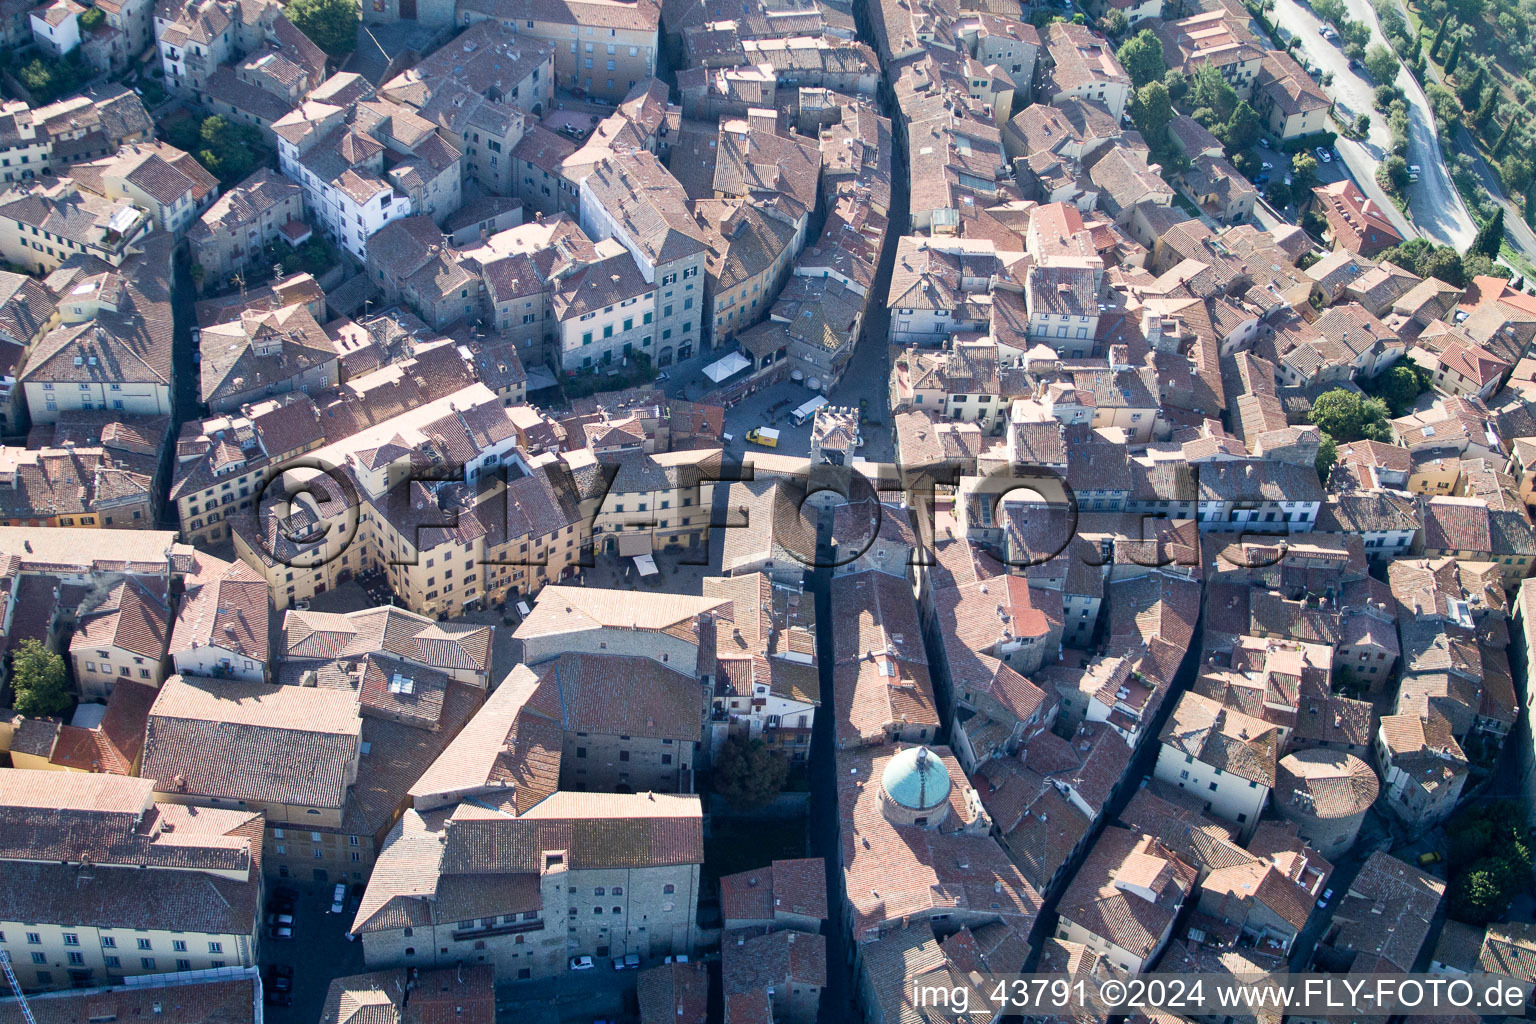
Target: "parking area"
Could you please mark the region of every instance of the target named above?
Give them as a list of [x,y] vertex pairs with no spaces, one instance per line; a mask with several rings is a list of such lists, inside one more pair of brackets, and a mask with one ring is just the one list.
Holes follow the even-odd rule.
[[[871,331],[858,343],[852,360],[839,383],[827,394],[830,404],[857,407],[863,402],[865,448],[858,454],[872,461],[889,461],[893,455],[889,411],[889,360],[883,327],[877,332]],[[746,432],[755,427],[772,427],[781,431],[776,451],[791,456],[808,455],[812,422],[796,426],[791,423],[790,412],[817,395],[802,383],[784,381],[749,396],[725,411],[725,432],[734,439],[724,445],[729,454],[738,456],[749,450],[762,448],[745,440]],[[660,385],[669,396],[690,400],[702,399],[716,386],[705,377],[703,368],[723,355],[718,349],[667,369],[668,379]]]
[[281,888],[295,892],[293,938],[285,940],[271,939],[264,930],[261,947],[261,961],[264,971],[272,964],[293,969],[292,1003],[287,1006],[267,1004],[264,1018],[271,1024],[314,1024],[320,1015],[331,978],[359,973],[364,970],[361,942],[347,940],[346,934],[355,910],[355,901],[349,898],[346,911],[338,915],[330,914],[333,884],[319,882],[300,882],[289,879],[267,886],[269,901]]

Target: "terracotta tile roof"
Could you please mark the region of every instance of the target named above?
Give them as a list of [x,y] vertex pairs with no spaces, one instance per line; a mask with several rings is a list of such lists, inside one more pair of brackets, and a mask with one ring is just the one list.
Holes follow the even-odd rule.
[[155,688],[123,679],[112,690],[100,723],[92,729],[66,725],[61,728],[50,758],[52,763],[79,771],[106,772],[123,775],[134,774],[143,746],[148,715],[156,696]]
[[1160,736],[1160,741],[1181,753],[1192,755],[1202,762],[1267,787],[1274,787],[1278,742],[1278,732],[1267,723],[1223,706],[1216,701],[1192,692],[1182,694]]
[[558,585],[542,589],[531,614],[518,627],[515,636],[520,640],[611,627],[663,632],[685,639],[697,639],[696,618],[722,608],[724,601],[699,596],[659,594],[644,602],[636,602],[631,591]]
[[417,806],[429,809],[451,803],[466,795],[488,791],[510,800],[519,812],[526,811],[556,791],[558,784],[563,736],[559,695],[529,668],[520,665],[497,687],[476,714],[409,788],[409,795]]
[[778,912],[823,919],[828,915],[825,862],[818,857],[792,860],[776,860],[767,867],[720,878],[722,917],[728,920],[753,921],[771,921]]
[[93,609],[80,609],[78,623],[70,644],[71,651],[103,647],[115,647],[156,662],[165,657],[170,629],[170,614],[164,592],[155,593],[155,582],[129,576],[102,596],[102,602]]
[[960,909],[972,914],[989,915],[1026,934],[1041,904],[1039,894],[990,837],[972,832],[978,819],[971,792],[957,763],[945,747],[933,748],[942,760],[952,781],[947,818],[936,828],[893,825],[883,814],[879,780],[884,767],[902,746],[841,752],[838,758],[839,795],[845,887],[852,908],[854,935],[859,939],[907,919]]
[[336,809],[343,807],[361,739],[362,723],[355,694],[344,690],[171,676],[161,687],[148,722],[142,772],[166,792]]
[[1361,955],[1380,958],[1384,971],[1412,971],[1445,891],[1443,882],[1383,852],[1372,853],[1338,904],[1333,919],[1340,928],[1331,945],[1340,950],[1353,950]]
[[[244,562],[238,560],[232,563],[220,563],[223,567],[208,566],[194,585],[190,581],[178,610],[169,650],[172,655],[210,646],[222,648],[264,664],[269,661],[272,629],[271,604],[264,579]],[[207,562],[210,556],[199,554]]]
[[700,741],[705,704],[696,679],[673,670],[648,657],[568,653],[539,666],[540,683],[558,695],[565,730],[603,735],[628,735],[651,739],[666,737],[692,744]]
[[[1197,872],[1157,839],[1111,825],[1103,831],[1061,899],[1057,912],[1064,918],[1142,959],[1150,955],[1173,923],[1174,918],[1196,884]],[[1150,899],[1139,890],[1152,893]]]
[[494,971],[489,964],[471,964],[453,968],[420,970],[394,969],[334,978],[330,982],[319,1019],[322,1024],[450,1024],[455,1020],[467,1024],[494,1024],[495,1012]]
[[345,614],[289,610],[283,624],[283,646],[289,659],[316,660],[361,656],[368,653],[380,652],[445,672],[468,670],[483,675],[489,671],[493,627],[439,622],[397,607],[367,609]]
[[710,988],[707,964],[697,962],[666,964],[642,971],[637,977],[636,986],[641,1024],[706,1024]]

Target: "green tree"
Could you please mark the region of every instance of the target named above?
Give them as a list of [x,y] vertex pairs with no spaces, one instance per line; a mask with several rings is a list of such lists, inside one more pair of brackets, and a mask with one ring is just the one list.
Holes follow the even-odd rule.
[[1480,105],[1485,77],[1484,67],[1480,64],[1459,91],[1458,96],[1465,110],[1474,110]]
[[1232,153],[1245,150],[1254,145],[1263,132],[1263,123],[1254,109],[1246,100],[1239,100],[1227,122],[1218,133],[1227,152]]
[[84,32],[91,32],[105,21],[105,14],[100,7],[91,6],[79,17],[79,28]]
[[1337,388],[1320,395],[1314,402],[1308,420],[1337,441],[1350,442],[1364,439],[1386,441],[1390,438],[1389,416],[1390,412],[1385,402],[1377,398],[1363,398],[1358,392]]
[[1369,382],[1367,390],[1387,403],[1393,415],[1399,416],[1404,415],[1411,410],[1418,396],[1424,388],[1424,382],[1417,367],[1410,363],[1399,362]]
[[1296,154],[1292,157],[1293,188],[1298,195],[1307,195],[1315,185],[1318,165],[1316,158],[1309,153],[1303,151]]
[[1181,103],[1189,91],[1189,80],[1183,73],[1177,70],[1170,70],[1163,76],[1162,81],[1169,94],[1171,101],[1176,104]]
[[1523,216],[1528,226],[1536,226],[1536,190],[1527,190],[1524,196],[1523,207]]
[[1452,22],[1451,18],[1447,17],[1441,19],[1433,38],[1429,52],[1430,60],[1437,60],[1443,42]]
[[1407,59],[1408,63],[1415,66],[1421,61],[1423,45],[1422,42],[1422,36],[1415,34]]
[[1507,800],[1468,808],[1447,825],[1447,864],[1451,874],[1447,895],[1447,911],[1451,918],[1476,925],[1485,924],[1503,915],[1517,895],[1528,886],[1532,865],[1532,838],[1521,807]]
[[1500,178],[1506,189],[1515,192],[1524,192],[1529,185],[1536,170],[1530,158],[1522,154],[1509,154],[1499,164]]
[[1499,156],[1506,146],[1514,129],[1515,118],[1512,118],[1504,127],[1498,139],[1493,148],[1492,153],[1495,157]]
[[1486,0],[1449,0],[1449,6],[1461,24],[1476,25],[1482,18]]
[[1396,79],[1400,64],[1396,55],[1384,45],[1376,44],[1369,47],[1364,58],[1364,64],[1367,71],[1376,82],[1391,85]]
[[1319,450],[1315,460],[1315,468],[1322,482],[1326,484],[1332,469],[1337,462],[1338,457],[1337,442],[1324,431],[1320,438]]
[[1494,215],[1480,227],[1469,250],[1469,253],[1480,253],[1492,259],[1498,255],[1504,236],[1504,208],[1500,206],[1495,209]]
[[264,157],[265,149],[261,134],[251,126],[229,120],[219,114],[204,119],[199,130],[199,137],[202,147],[196,153],[197,159],[226,186],[236,183],[250,174]]
[[1463,258],[1455,249],[1449,246],[1433,244],[1422,238],[1414,238],[1382,252],[1379,257],[1424,278],[1432,277],[1459,288],[1466,287],[1467,280]]
[[33,718],[60,715],[74,703],[69,691],[64,660],[34,638],[27,638],[13,655],[11,674],[14,711]]
[[1141,87],[1136,93],[1132,105],[1132,117],[1148,144],[1156,150],[1167,144],[1167,127],[1175,113],[1167,89],[1161,81],[1153,81]]
[[357,32],[361,18],[357,0],[290,0],[284,12],[290,21],[312,41],[330,56],[340,58],[349,54],[356,48]]
[[1443,70],[1446,75],[1454,74],[1455,68],[1459,62],[1462,46],[1463,36],[1458,34],[1453,43],[1451,50],[1446,59],[1443,66]]
[[1101,26],[1107,35],[1117,39],[1123,36],[1129,29],[1128,19],[1124,12],[1118,9],[1111,9],[1107,15],[1101,20]]
[[1131,79],[1133,87],[1137,88],[1163,77],[1167,69],[1164,58],[1162,44],[1158,36],[1149,29],[1144,29],[1121,45],[1116,55]]
[[1239,100],[1234,89],[1211,63],[1203,63],[1197,68],[1190,80],[1190,103],[1194,108],[1210,110],[1214,123],[1225,123],[1232,115]]
[[1477,131],[1485,136],[1497,107],[1499,92],[1497,88],[1490,88],[1484,91],[1483,98],[1472,118],[1472,122]]
[[750,808],[769,802],[780,794],[787,778],[788,768],[786,760],[770,750],[761,739],[746,740],[740,737],[733,737],[726,740],[716,758],[713,771],[713,786],[715,791],[737,808]]
[[1393,155],[1381,164],[1379,177],[1383,180],[1383,185],[1391,191],[1399,193],[1405,192],[1410,183],[1410,176],[1406,160],[1400,156]]

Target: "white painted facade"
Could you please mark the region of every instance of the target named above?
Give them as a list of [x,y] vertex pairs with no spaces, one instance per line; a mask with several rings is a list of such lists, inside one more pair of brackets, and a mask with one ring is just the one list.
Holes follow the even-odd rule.
[[1212,814],[1237,823],[1241,828],[1244,842],[1251,835],[1256,826],[1270,791],[1270,787],[1209,765],[1167,744],[1162,744],[1154,771],[1154,777],[1186,791],[1207,803]]

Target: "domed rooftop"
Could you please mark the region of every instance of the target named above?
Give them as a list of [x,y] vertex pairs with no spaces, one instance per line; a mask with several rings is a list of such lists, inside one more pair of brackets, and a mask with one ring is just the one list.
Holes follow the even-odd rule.
[[1321,819],[1343,818],[1364,812],[1377,798],[1380,784],[1374,769],[1363,760],[1351,754],[1323,749],[1309,749],[1290,754],[1280,760],[1277,773],[1276,798],[1287,809]]
[[925,746],[905,748],[890,759],[881,774],[881,784],[886,796],[899,805],[912,810],[927,811],[943,805],[947,799],[952,785],[947,769],[942,760]]

